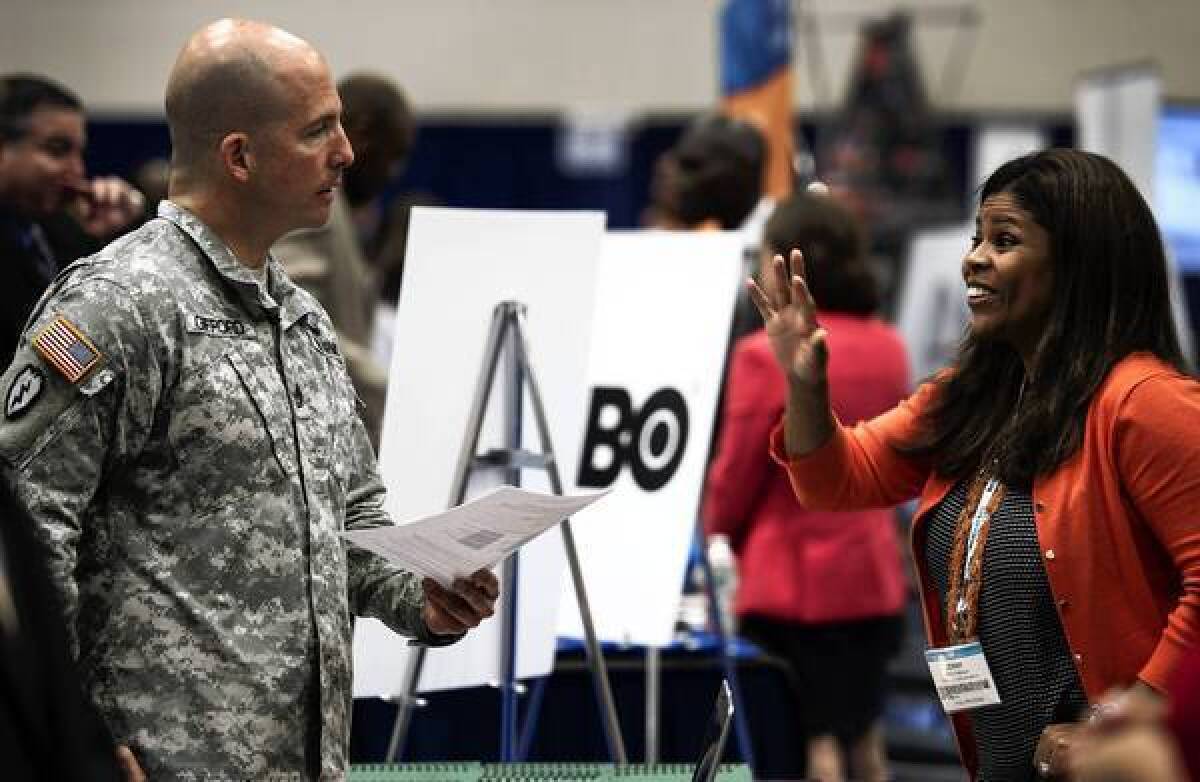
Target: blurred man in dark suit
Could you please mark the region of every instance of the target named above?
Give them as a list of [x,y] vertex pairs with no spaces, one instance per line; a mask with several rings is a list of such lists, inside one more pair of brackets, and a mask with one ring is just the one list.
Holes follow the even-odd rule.
[[86,178],[83,156],[86,139],[83,103],[65,88],[37,75],[18,74],[0,76],[0,270],[0,366],[10,362],[29,312],[60,269],[76,258],[91,252],[141,215],[143,199],[133,187],[117,177]]

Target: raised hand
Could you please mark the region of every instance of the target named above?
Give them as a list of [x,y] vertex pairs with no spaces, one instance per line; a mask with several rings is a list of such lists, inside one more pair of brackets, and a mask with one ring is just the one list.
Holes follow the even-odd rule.
[[830,405],[826,370],[828,359],[825,330],[817,325],[815,304],[801,273],[804,261],[801,251],[793,249],[790,255],[791,273],[782,255],[775,255],[769,268],[763,276],[765,285],[761,287],[753,280],[749,280],[749,292],[763,319],[775,358],[787,377],[789,387],[784,424],[785,447],[793,457],[807,454],[824,444],[834,431],[835,423]]
[[816,320],[816,307],[802,275],[803,257],[799,250],[793,249],[790,254],[791,274],[782,255],[775,254],[769,272],[770,280],[764,279],[764,286],[760,287],[753,279],[748,280],[749,293],[761,315],[776,359],[791,383],[811,388],[825,386],[828,355],[825,330],[819,327]]

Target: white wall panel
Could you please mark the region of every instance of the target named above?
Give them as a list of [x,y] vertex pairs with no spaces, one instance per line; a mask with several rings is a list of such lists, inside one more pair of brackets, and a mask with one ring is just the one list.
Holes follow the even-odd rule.
[[[719,0],[268,0],[4,0],[0,16],[0,71],[19,69],[45,72],[75,87],[96,111],[158,113],[167,70],[186,35],[201,23],[227,13],[271,20],[312,40],[328,54],[336,74],[367,67],[389,72],[405,85],[423,111],[569,111],[622,116],[644,112],[692,110],[711,105],[717,90],[716,17]],[[1114,64],[1153,59],[1161,68],[1168,97],[1200,99],[1200,48],[1194,45],[1195,30],[1200,29],[1200,3],[1195,0],[977,0],[982,20],[974,46],[961,69],[961,89],[952,95],[941,95],[940,82],[955,38],[950,26],[917,23],[913,39],[933,97],[950,108],[972,110],[1071,111],[1073,83],[1080,72]],[[857,45],[852,26],[832,22],[846,13],[882,14],[897,4],[887,0],[811,0],[804,5],[825,16],[820,51],[834,101],[842,95]],[[803,48],[798,55],[797,106],[810,107],[815,102],[806,58],[815,53]],[[946,7],[950,0],[908,0],[905,7]]]

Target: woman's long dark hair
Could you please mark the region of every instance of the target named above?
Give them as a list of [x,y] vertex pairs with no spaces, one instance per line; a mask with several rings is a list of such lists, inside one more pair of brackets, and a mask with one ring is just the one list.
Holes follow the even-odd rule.
[[922,439],[901,449],[906,453],[930,458],[936,471],[947,477],[963,477],[994,457],[1002,480],[1029,486],[1035,476],[1049,474],[1080,448],[1089,402],[1115,363],[1132,353],[1145,350],[1185,372],[1169,301],[1167,267],[1161,237],[1150,209],[1128,177],[1107,158],[1078,150],[1052,149],[1018,158],[999,167],[981,188],[980,203],[996,193],[1007,193],[1049,233],[1053,277],[1051,309],[1029,379],[1017,350],[1004,342],[967,334],[951,371],[939,377],[936,401],[925,414]]

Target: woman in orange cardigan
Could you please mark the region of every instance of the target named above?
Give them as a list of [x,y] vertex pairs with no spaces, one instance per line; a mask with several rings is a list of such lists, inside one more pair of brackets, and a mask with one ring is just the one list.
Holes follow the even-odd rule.
[[1072,150],[1051,150],[1012,160],[993,173],[982,189],[976,234],[961,264],[972,321],[954,364],[894,410],[853,428],[843,427],[830,410],[826,374],[829,348],[801,274],[802,256],[791,253],[792,276],[778,256],[772,285],[750,288],[789,384],[787,409],[770,445],[805,506],[823,508],[872,507],[920,497],[910,536],[930,644],[927,656],[944,705],[952,714],[964,763],[976,780],[1011,780],[1057,776],[1069,768],[1078,715],[1113,688],[1125,688],[1126,697],[1156,699],[1183,652],[1200,639],[1200,385],[1186,375],[1169,308],[1166,262],[1158,229],[1147,205],[1124,173],[1103,157]]

